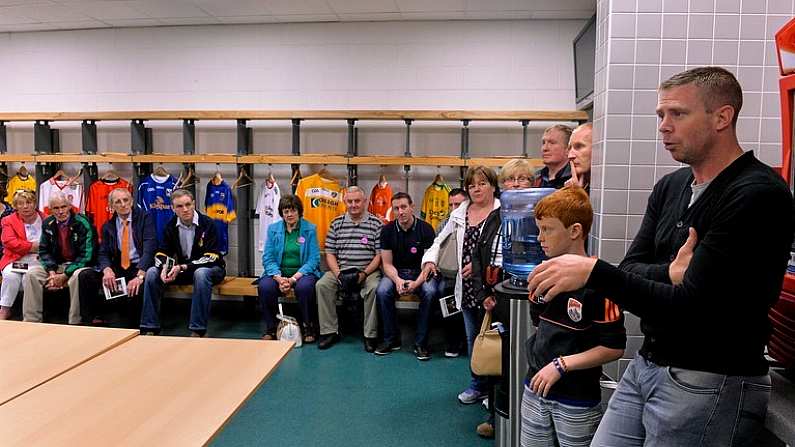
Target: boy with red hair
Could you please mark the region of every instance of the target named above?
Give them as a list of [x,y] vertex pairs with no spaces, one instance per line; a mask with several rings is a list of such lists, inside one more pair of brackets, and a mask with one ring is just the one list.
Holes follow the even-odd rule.
[[[536,331],[527,341],[526,346],[529,366],[522,402],[522,423],[521,446],[588,446],[601,420],[600,389],[601,365],[620,358],[627,344],[622,313],[614,303],[588,289],[584,288],[567,294],[566,299],[557,299],[548,303],[532,302],[531,315]],[[539,201],[535,208],[535,217],[539,232],[539,241],[547,257],[551,258],[564,254],[586,255],[585,244],[593,219],[593,213],[588,194],[579,186],[567,186]]]

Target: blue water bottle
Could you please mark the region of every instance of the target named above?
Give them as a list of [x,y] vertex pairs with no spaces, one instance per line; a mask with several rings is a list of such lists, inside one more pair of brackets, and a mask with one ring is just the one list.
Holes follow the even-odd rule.
[[546,258],[538,240],[539,229],[536,225],[534,209],[537,202],[546,196],[557,190],[553,188],[530,188],[524,189],[503,191],[500,195],[502,227],[502,250],[503,268],[510,276],[510,284],[515,287],[523,288],[527,286],[527,276]]

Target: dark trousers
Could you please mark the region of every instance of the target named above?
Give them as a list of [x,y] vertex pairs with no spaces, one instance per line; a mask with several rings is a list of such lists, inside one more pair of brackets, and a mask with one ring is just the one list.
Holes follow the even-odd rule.
[[[107,307],[102,285],[103,273],[90,269],[79,272],[80,308],[83,321],[89,324],[94,318],[103,316]],[[114,299],[114,301],[122,300],[122,314],[124,327],[136,328],[138,325],[143,287],[140,287],[136,296],[131,297]],[[128,282],[136,277],[138,270],[135,265],[125,270],[118,266],[111,266],[117,279],[123,277]]]
[[[279,289],[278,284],[272,277],[262,277],[258,284],[258,295],[262,309],[262,317],[266,333],[275,333],[278,320],[274,317],[278,314],[278,298],[282,295]],[[298,301],[300,312],[300,318],[296,318],[305,325],[310,325],[316,327],[315,321],[317,320],[316,312],[317,306],[315,292],[315,285],[317,278],[311,274],[301,276],[294,287],[295,295]]]

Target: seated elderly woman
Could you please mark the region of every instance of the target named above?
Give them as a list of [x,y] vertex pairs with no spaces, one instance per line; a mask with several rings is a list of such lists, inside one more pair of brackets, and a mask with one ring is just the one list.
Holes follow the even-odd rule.
[[36,208],[36,198],[33,192],[25,190],[18,190],[14,195],[12,201],[14,212],[2,218],[1,224],[2,228],[3,255],[0,259],[0,268],[3,280],[0,289],[0,320],[8,319],[11,315],[11,310],[20,289],[24,275],[20,269],[13,270],[15,262],[19,268],[23,264],[30,265],[38,262],[38,252],[43,216]]
[[319,270],[320,254],[316,226],[303,218],[303,206],[301,200],[293,195],[284,195],[278,204],[278,213],[284,219],[269,225],[263,256],[264,275],[259,279],[258,294],[262,309],[265,328],[263,340],[275,340],[277,322],[275,318],[279,296],[296,296],[299,304],[305,343],[315,342],[316,314],[315,282],[322,275]]

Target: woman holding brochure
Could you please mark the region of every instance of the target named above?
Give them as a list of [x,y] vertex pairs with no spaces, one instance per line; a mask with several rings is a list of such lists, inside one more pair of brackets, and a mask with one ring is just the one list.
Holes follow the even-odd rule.
[[2,231],[3,254],[0,260],[0,271],[2,271],[2,284],[0,288],[0,319],[4,320],[10,318],[11,310],[20,288],[28,264],[37,262],[37,256],[42,224],[43,214],[37,210],[35,193],[25,190],[19,190],[13,195],[12,205],[15,211],[0,220]]

